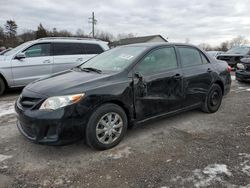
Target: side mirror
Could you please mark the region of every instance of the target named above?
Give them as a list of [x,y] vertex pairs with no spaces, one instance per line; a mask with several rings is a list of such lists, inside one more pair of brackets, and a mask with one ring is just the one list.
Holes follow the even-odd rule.
[[139,80],[143,80],[143,77],[141,73],[137,72],[135,73],[135,77],[139,79]]
[[15,59],[21,60],[22,59],[26,58],[26,57],[25,53],[18,53],[15,57]]

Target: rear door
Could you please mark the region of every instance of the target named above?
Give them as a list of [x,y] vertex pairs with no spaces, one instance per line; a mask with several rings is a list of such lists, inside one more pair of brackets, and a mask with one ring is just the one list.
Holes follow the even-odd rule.
[[162,47],[154,50],[144,57],[142,61],[137,64],[134,70],[134,100],[136,115],[138,120],[140,120],[172,111],[176,110],[181,108],[182,94],[182,74],[181,70],[178,66],[176,55],[174,47]]
[[57,43],[53,43],[53,52],[54,58],[53,73],[54,73],[70,69],[79,65],[83,63],[97,54],[103,52],[102,48],[99,46],[95,44],[89,44],[83,43],[77,42],[79,43],[59,42],[55,42]]
[[29,47],[23,51],[21,52],[25,53],[26,58],[21,59],[19,60],[14,58],[11,62],[12,66],[12,72],[14,80],[16,86],[22,86],[26,85],[31,82],[42,77],[48,76],[48,75],[52,74],[52,70],[53,58],[51,55],[51,44],[49,43],[38,43],[40,44],[35,44]]
[[213,79],[212,72],[213,74],[213,68],[206,56],[198,49],[194,47],[186,46],[177,46],[181,62],[183,75],[183,88],[184,96],[183,107],[192,106],[190,105],[195,105],[202,102],[205,98],[208,91],[212,83]]

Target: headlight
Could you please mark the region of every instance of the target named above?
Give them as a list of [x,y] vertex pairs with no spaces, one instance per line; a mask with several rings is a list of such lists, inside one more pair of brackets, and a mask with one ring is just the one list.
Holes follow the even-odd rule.
[[244,64],[240,63],[238,63],[237,66],[238,69],[244,70],[245,68]]
[[82,99],[83,98],[85,94],[74,94],[76,95],[60,96],[51,97],[45,100],[40,107],[40,110],[54,110],[60,108],[76,103]]

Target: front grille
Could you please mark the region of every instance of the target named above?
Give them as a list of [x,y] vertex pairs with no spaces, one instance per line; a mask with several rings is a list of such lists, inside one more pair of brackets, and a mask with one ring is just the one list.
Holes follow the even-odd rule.
[[27,109],[31,109],[37,106],[42,100],[41,98],[35,98],[20,96],[19,100],[19,104],[23,107],[21,108]]

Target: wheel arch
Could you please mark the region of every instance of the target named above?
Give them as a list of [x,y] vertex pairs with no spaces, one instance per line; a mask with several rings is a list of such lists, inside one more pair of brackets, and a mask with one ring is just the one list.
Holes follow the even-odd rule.
[[103,102],[99,104],[97,104],[99,105],[95,107],[95,109],[99,108],[101,105],[108,104],[108,103],[115,104],[122,108],[124,111],[127,117],[128,122],[128,126],[132,125],[134,117],[133,119],[133,113],[132,109],[128,109],[130,108],[123,102],[119,100],[107,100]]
[[224,95],[224,85],[222,81],[220,80],[216,80],[214,83],[219,85],[220,86],[222,90],[222,94]]
[[8,82],[7,81],[1,72],[0,73],[0,77],[4,82],[6,88],[9,88]]

